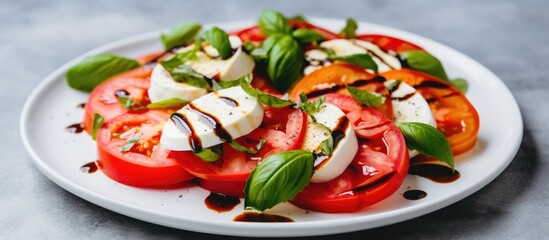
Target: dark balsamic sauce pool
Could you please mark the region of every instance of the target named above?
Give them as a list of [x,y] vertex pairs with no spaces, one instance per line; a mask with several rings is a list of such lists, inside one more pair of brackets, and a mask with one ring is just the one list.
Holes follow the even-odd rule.
[[84,173],[91,174],[96,172],[99,168],[96,162],[94,161],[95,162],[91,162],[87,163],[80,167],[80,171]]
[[408,173],[414,175],[426,178],[438,183],[450,183],[455,181],[460,178],[460,174],[457,170],[453,170],[449,167],[441,165],[435,164],[419,164],[410,166]]
[[407,190],[403,195],[403,197],[409,200],[417,200],[425,198],[427,195],[428,194],[424,191],[420,190]]
[[236,222],[294,222],[294,220],[290,218],[278,215],[264,213],[256,212],[249,212],[247,211],[235,217],[234,220]]
[[205,203],[208,208],[215,211],[219,213],[231,211],[236,206],[241,202],[239,197],[230,196],[218,193],[211,192],[209,196],[204,200]]
[[83,123],[74,123],[76,124],[72,124],[66,127],[66,129],[68,132],[77,134],[83,132],[84,128],[84,127]]

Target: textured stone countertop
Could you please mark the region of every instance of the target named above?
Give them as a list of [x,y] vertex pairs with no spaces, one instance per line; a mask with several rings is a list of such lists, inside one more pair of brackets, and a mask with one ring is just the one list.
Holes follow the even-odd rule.
[[545,239],[549,236],[549,114],[549,66],[546,61],[549,56],[549,1],[537,0],[511,1],[387,1],[383,0],[363,1],[340,0],[336,1],[208,1],[204,0],[182,1],[77,1],[55,0],[48,1],[26,0],[12,1],[2,0],[0,11],[0,70],[3,74],[0,90],[0,167],[3,171],[0,179],[0,239],[218,239],[233,238],[178,230],[141,221],[112,212],[81,199],[59,187],[43,175],[32,163],[31,158],[23,146],[19,133],[19,121],[22,107],[29,94],[44,77],[66,62],[95,47],[133,35],[169,27],[182,20],[193,20],[205,23],[253,19],[265,8],[277,9],[288,15],[301,14],[312,17],[341,18],[352,17],[358,20],[390,26],[421,35],[452,47],[485,65],[503,80],[518,102],[524,119],[524,136],[518,153],[506,170],[486,187],[466,198],[441,210],[404,222],[380,228],[331,236],[317,237],[313,239]]

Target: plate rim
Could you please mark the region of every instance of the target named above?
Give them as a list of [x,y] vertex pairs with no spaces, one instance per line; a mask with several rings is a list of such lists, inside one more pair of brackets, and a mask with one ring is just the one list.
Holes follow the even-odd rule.
[[[503,154],[506,158],[503,164],[498,165],[489,175],[485,175],[473,184],[463,187],[465,190],[450,194],[433,202],[425,202],[412,206],[372,215],[355,216],[345,219],[332,219],[308,222],[280,223],[258,223],[209,221],[192,217],[161,213],[141,207],[126,204],[122,202],[91,191],[64,177],[46,164],[32,146],[29,135],[29,117],[37,99],[58,82],[56,79],[64,75],[69,68],[87,56],[103,52],[156,38],[165,30],[158,30],[132,36],[102,45],[83,54],[62,65],[42,80],[33,90],[25,102],[20,119],[20,135],[24,146],[29,154],[34,165],[45,175],[59,186],[88,202],[121,214],[148,222],[179,229],[208,233],[238,236],[261,236],[265,237],[310,236],[341,233],[345,232],[369,229],[405,221],[435,211],[459,201],[484,187],[502,173],[514,158],[519,149],[523,134],[523,122],[521,113],[516,100],[502,80],[482,64],[462,53],[448,46],[430,39],[402,30],[383,25],[360,21],[360,25],[374,26],[395,33],[398,37],[411,38],[426,43],[430,46],[443,49],[474,64],[485,74],[494,79],[504,92],[513,101],[513,106],[508,107],[513,111],[518,113],[516,125],[521,127],[516,129],[513,148],[508,148]],[[237,26],[241,28],[252,25],[253,20],[244,20],[221,23],[205,24],[205,26],[213,25],[222,26]],[[344,20],[333,18],[310,18],[311,23],[328,22],[332,25],[342,24]],[[174,223],[183,220],[193,224],[182,226]],[[170,225],[170,221],[160,221],[158,217],[168,220],[179,220]],[[255,227],[256,232],[241,231]],[[366,226],[363,225],[365,216],[370,224]]]

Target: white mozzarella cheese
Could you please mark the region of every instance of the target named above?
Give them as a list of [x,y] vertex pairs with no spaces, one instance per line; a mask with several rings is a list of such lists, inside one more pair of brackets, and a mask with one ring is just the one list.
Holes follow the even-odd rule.
[[[237,36],[230,36],[231,45],[236,51],[231,57],[225,60],[218,58],[219,55],[216,49],[207,44],[202,47],[202,50],[197,52],[197,60],[187,62],[195,71],[207,77],[222,80],[234,80],[251,73],[255,65],[254,59],[242,50],[242,42]],[[151,101],[156,102],[171,98],[180,98],[184,100],[191,101],[207,93],[207,90],[198,88],[187,84],[175,82],[170,74],[163,67],[158,64],[153,71],[151,78],[151,85],[148,91]],[[178,52],[185,52],[194,49],[192,45],[179,50]]]
[[[401,69],[401,65],[400,61],[396,56],[396,54],[386,52],[376,45],[370,42],[354,39],[337,39],[333,40],[327,41],[321,43],[319,47],[333,50],[336,56],[343,56],[355,54],[369,54],[378,66],[378,72],[384,72],[393,69]],[[309,56],[315,56],[322,50],[314,49],[304,53],[309,64],[304,71],[305,75],[306,75],[323,66],[329,65],[330,61],[327,61],[327,55],[323,54],[326,56],[324,61],[320,61],[321,64],[314,64],[316,60],[312,57],[306,57]]]
[[[353,129],[345,114],[337,107],[331,104],[326,103],[321,110],[313,114],[314,117],[318,123],[322,124],[328,128],[336,135],[341,137],[339,141],[335,141],[333,151],[330,156],[319,156],[315,161],[315,171],[311,181],[316,183],[329,181],[340,175],[352,161],[358,149],[358,141]],[[309,115],[308,120],[307,127],[304,138],[302,148],[314,152],[318,152],[321,142],[330,137],[330,132],[325,128],[316,123],[315,124]]]
[[[420,93],[416,91],[416,89],[409,85],[403,82],[402,82],[391,90],[391,94],[393,109],[393,120],[397,122],[418,122],[428,124],[436,128],[436,122],[428,103]],[[419,153],[414,150],[410,150],[410,158],[415,156]],[[386,83],[391,84],[396,80],[391,80]]]
[[183,83],[177,82],[173,79],[169,72],[163,68],[161,64],[157,64],[153,70],[151,76],[151,80],[150,87],[148,90],[148,94],[151,102],[156,102],[172,98],[180,98],[187,101],[191,101],[207,93],[207,90]]
[[[172,115],[172,121],[168,121],[165,125],[162,133],[160,142],[163,148],[180,151],[197,150],[197,143],[203,148],[211,147],[227,141],[221,132],[225,131],[232,140],[245,135],[257,128],[261,124],[264,112],[260,103],[254,98],[245,93],[241,87],[237,86],[210,93],[201,97],[196,99],[178,111],[175,115],[184,118],[174,119],[174,115]],[[178,120],[183,121],[187,126],[180,125],[183,122],[174,123]]]

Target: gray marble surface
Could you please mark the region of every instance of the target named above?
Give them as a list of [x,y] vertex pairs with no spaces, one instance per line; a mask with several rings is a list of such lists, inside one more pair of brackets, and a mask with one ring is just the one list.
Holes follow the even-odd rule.
[[384,0],[366,1],[257,1],[144,1],[58,1],[1,0],[0,5],[0,72],[2,72],[0,94],[0,170],[0,239],[75,239],[79,238],[106,239],[212,239],[231,238],[172,229],[133,219],[104,209],[79,198],[60,188],[39,172],[22,145],[19,134],[19,120],[22,107],[29,94],[44,77],[61,65],[84,52],[103,44],[137,34],[167,27],[186,19],[207,23],[255,18],[263,8],[278,9],[288,15],[300,14],[317,17],[342,18],[348,17],[403,29],[435,40],[450,46],[472,57],[496,73],[511,90],[518,102],[524,118],[524,136],[519,152],[507,169],[489,185],[467,198],[443,209],[412,220],[376,229],[316,238],[325,239],[549,239],[549,126],[549,97],[549,67],[546,60],[549,56],[549,13],[549,1],[538,0],[512,1],[388,1]]

